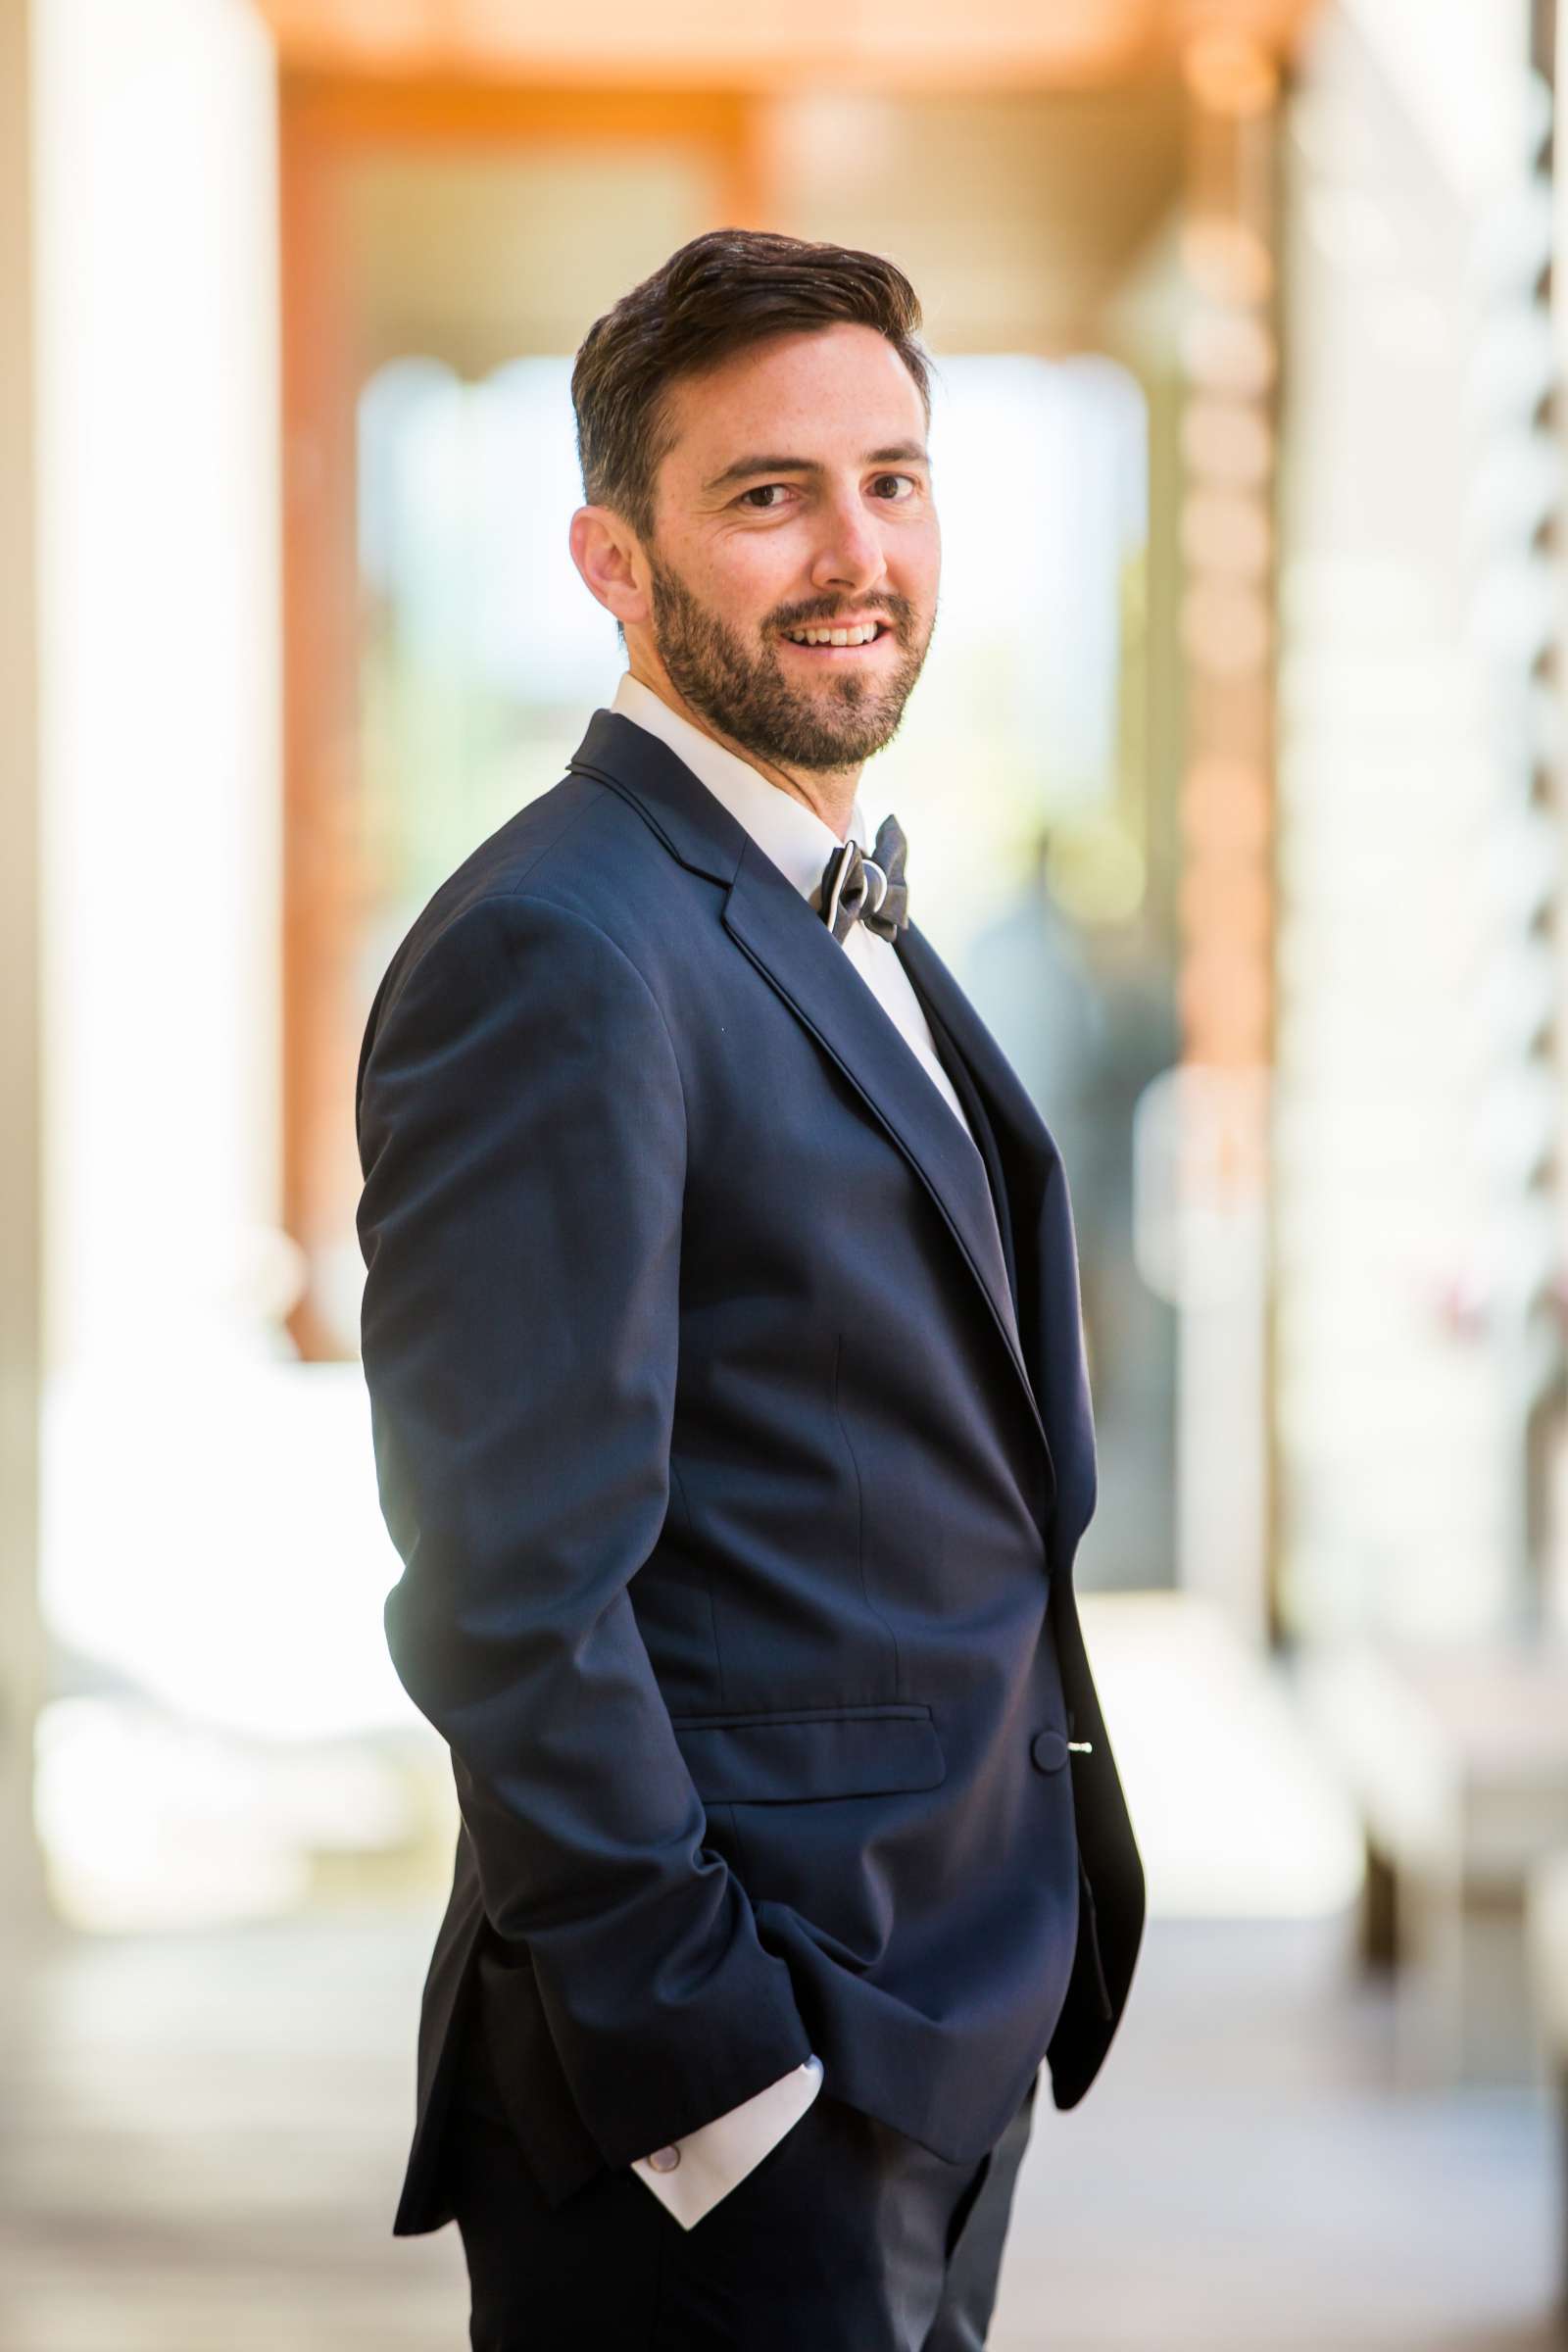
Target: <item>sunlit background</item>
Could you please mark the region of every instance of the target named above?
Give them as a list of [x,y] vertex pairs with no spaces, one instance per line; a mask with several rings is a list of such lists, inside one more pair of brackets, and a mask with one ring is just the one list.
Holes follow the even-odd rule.
[[1003,1043],[1059,1144],[1073,1190],[1101,1493],[1075,1570],[1088,1642],[1147,1869],[1152,1918],[1127,2018],[1083,2108],[1038,2114],[1002,2283],[996,2352],[1523,2352],[1568,2339],[1568,1425],[1560,517],[1564,498],[1553,0],[910,0],[901,13],[600,5],[592,27],[518,0],[0,0],[0,2352],[437,2352],[466,2338],[457,2238],[387,2235],[413,2110],[414,2022],[457,1825],[445,1753],[392,1674],[379,1610],[399,1568],[379,1515],[360,1361],[354,1073],[367,1008],[391,953],[429,893],[480,839],[555,781],[622,666],[613,629],[570,567],[572,354],[591,320],[689,235],[729,220],[869,246],[898,260],[924,301],[945,574],[927,671],[861,798],[906,826],[913,909]]

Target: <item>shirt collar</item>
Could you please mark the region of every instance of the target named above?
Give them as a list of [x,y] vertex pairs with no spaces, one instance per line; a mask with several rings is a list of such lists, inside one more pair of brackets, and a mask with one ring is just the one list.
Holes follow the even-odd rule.
[[[826,822],[749,763],[683,717],[628,671],[621,679],[611,709],[662,741],[723,805],[799,892],[809,901],[819,891],[827,858],[844,845]],[[850,835],[864,850],[870,838],[858,794],[852,808]]]

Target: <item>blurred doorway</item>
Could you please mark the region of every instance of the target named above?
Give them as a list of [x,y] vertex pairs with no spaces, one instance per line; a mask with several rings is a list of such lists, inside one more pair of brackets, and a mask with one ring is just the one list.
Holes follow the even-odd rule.
[[353,1074],[365,1013],[386,960],[427,895],[478,841],[556,778],[621,666],[612,629],[571,574],[564,530],[578,491],[568,391],[571,355],[591,319],[680,242],[718,221],[756,221],[893,252],[920,289],[937,368],[933,443],[947,547],[942,618],[906,728],[867,775],[868,811],[895,808],[918,849],[923,924],[974,994],[1058,1138],[1074,1188],[1105,1500],[1084,1546],[1084,1582],[1145,1588],[1173,1582],[1174,1317],[1134,1262],[1133,1130],[1141,1091],[1176,1058],[1172,838],[1176,740],[1169,497],[1176,366],[1169,320],[1184,105],[1169,74],[1142,74],[1111,90],[951,97],[582,92],[284,78],[283,104],[288,717],[285,1109],[288,1222],[309,1272],[290,1329],[307,1357],[354,1355],[362,1269],[354,1230]]

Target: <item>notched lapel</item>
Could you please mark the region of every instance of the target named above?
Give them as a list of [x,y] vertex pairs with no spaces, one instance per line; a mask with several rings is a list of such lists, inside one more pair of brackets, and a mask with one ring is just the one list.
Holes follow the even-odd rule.
[[1022,1351],[984,1161],[900,1032],[809,905],[749,838],[724,906],[725,927],[847,1077],[925,1184],[978,1283],[1012,1359],[1041,1437],[1054,1489],[1050,1447]]

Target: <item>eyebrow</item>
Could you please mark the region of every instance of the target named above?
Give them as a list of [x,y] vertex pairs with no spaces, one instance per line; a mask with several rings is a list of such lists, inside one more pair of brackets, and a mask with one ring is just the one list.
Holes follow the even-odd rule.
[[[795,473],[817,474],[825,470],[820,462],[793,456],[750,455],[735,461],[704,485],[705,491],[712,491],[758,474]],[[929,467],[929,457],[924,445],[906,440],[866,453],[860,463],[868,465],[887,465],[918,463]]]

